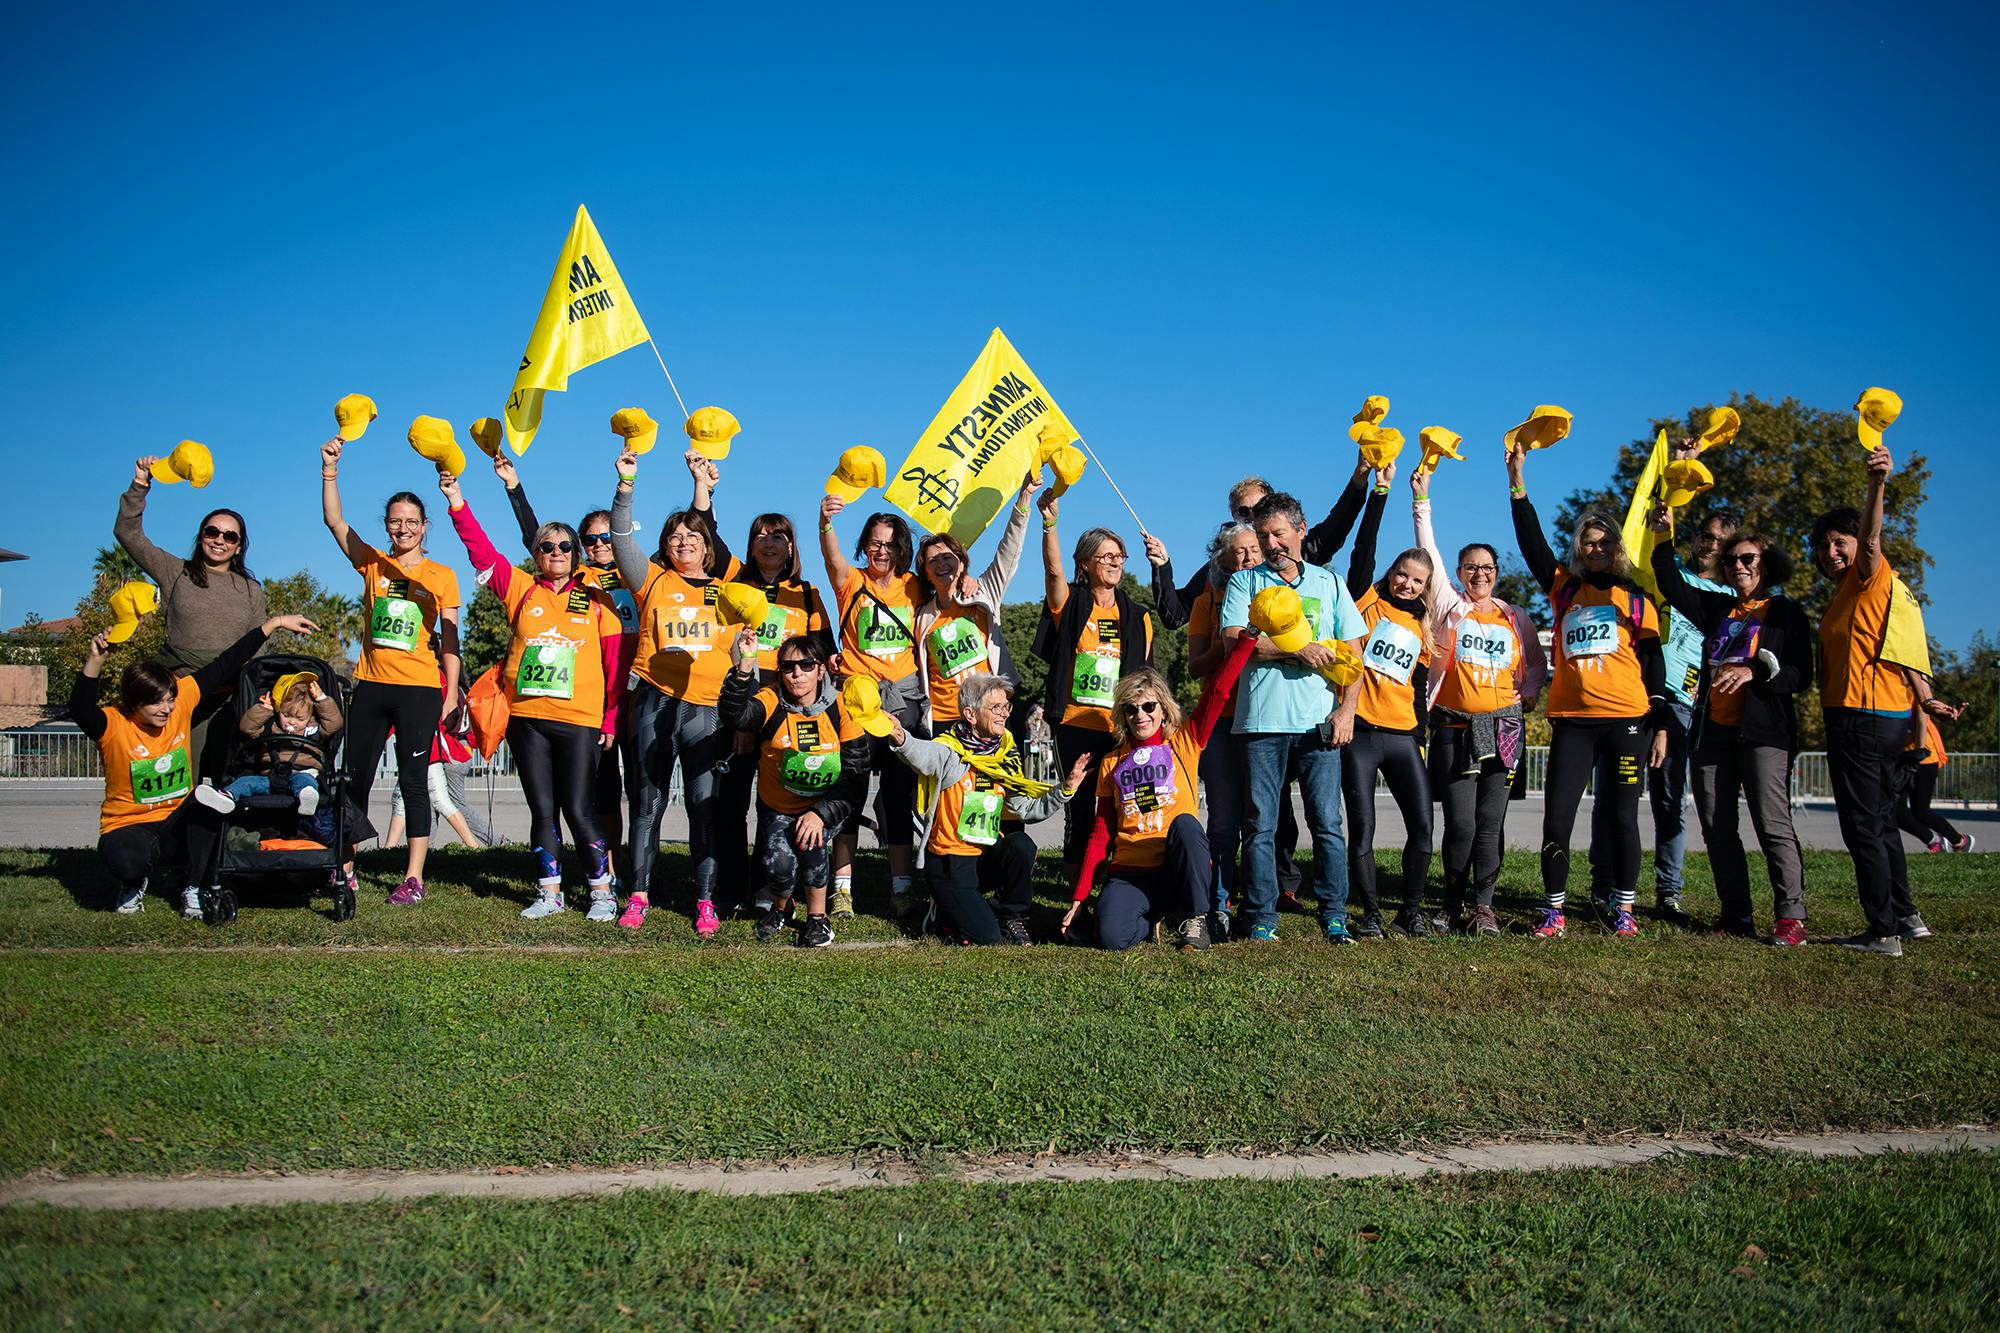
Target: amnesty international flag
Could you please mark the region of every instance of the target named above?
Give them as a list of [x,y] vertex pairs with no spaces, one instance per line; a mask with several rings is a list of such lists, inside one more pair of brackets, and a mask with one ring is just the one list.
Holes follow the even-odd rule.
[[1633,581],[1657,603],[1663,604],[1664,600],[1651,572],[1651,559],[1657,536],[1650,527],[1650,514],[1659,498],[1659,483],[1670,457],[1666,431],[1662,429],[1637,483],[1621,534],[1624,547],[1630,560]]
[[969,548],[1036,465],[1038,435],[1053,423],[1073,442],[1079,435],[999,328],[994,329],[979,355],[895,473],[885,491],[886,499],[930,532],[946,531]]
[[503,415],[507,440],[516,455],[524,454],[539,427],[543,394],[566,389],[569,374],[649,340],[648,332],[587,210],[580,205],[543,301]]

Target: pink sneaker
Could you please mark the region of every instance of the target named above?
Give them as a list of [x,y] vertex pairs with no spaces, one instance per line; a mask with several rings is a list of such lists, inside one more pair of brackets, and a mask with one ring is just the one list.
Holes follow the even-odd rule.
[[712,902],[704,898],[697,903],[694,920],[696,933],[703,938],[716,934],[720,927],[720,921]]
[[1773,946],[1784,947],[1797,947],[1806,943],[1806,934],[1803,921],[1795,919],[1780,919],[1776,921],[1770,942]]
[[387,905],[412,905],[423,901],[426,893],[422,884],[416,877],[410,876],[384,899]]
[[634,894],[629,897],[621,914],[617,919],[617,925],[626,929],[637,930],[641,928],[649,907],[648,898],[643,894]]
[[1629,910],[1619,909],[1614,914],[1614,934],[1619,937],[1628,938],[1637,938],[1641,933],[1633,915]]

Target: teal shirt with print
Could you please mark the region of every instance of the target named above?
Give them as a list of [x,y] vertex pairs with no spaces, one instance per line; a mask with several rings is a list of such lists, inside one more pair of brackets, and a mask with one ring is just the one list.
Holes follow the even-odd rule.
[[[1292,660],[1251,660],[1238,683],[1234,729],[1239,734],[1264,733],[1300,734],[1314,729],[1329,717],[1338,698],[1322,676]],[[1266,565],[1232,574],[1224,598],[1220,620],[1222,628],[1247,627],[1250,601],[1261,590],[1278,585],[1296,589],[1312,623],[1314,640],[1365,638],[1369,628],[1342,581],[1320,565],[1304,565],[1296,583],[1288,582]]]

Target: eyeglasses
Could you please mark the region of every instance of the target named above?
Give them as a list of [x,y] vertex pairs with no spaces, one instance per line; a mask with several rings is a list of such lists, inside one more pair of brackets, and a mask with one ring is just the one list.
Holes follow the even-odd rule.
[[221,529],[213,525],[205,525],[201,530],[201,535],[204,539],[225,541],[230,544],[241,543],[241,532]]
[[819,668],[819,664],[809,659],[789,659],[779,663],[779,670],[784,674],[802,674],[814,671]]
[[1096,563],[1113,564],[1124,564],[1127,558],[1125,554],[1116,552],[1098,554],[1093,559]]
[[584,545],[611,544],[612,538],[608,531],[583,534],[581,539]]
[[895,543],[891,541],[870,541],[864,543],[865,551],[886,553],[895,551]]
[[567,540],[555,541],[544,540],[539,544],[538,549],[540,553],[545,555],[558,553],[565,554],[571,554],[575,548],[573,544]]
[[705,544],[705,538],[699,534],[690,532],[680,531],[671,535],[667,540],[668,546],[694,544]]
[[427,520],[392,520],[385,520],[385,528],[391,531],[414,530],[420,530],[426,525]]
[[1155,700],[1148,700],[1123,705],[1121,709],[1123,715],[1129,719],[1143,714],[1150,717],[1160,711],[1160,703]]
[[1463,564],[1459,567],[1461,573],[1469,575],[1486,574],[1497,574],[1497,565],[1489,563],[1482,564]]
[[1730,558],[1731,562],[1736,565],[1747,568],[1756,566],[1760,563],[1761,553],[1754,550],[1735,552]]
[[787,534],[780,530],[768,529],[756,535],[755,540],[760,541],[768,540],[789,543],[791,539]]

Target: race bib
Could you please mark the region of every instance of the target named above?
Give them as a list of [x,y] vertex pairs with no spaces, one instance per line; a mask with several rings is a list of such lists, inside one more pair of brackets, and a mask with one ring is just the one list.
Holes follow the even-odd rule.
[[1001,792],[985,790],[974,790],[965,795],[958,820],[957,835],[961,841],[980,846],[993,846],[1000,837],[1000,824],[1004,798]]
[[887,608],[869,599],[857,617],[862,651],[868,655],[879,658],[894,658],[908,649],[913,640],[913,608],[903,607]]
[[1420,655],[1421,643],[1418,635],[1385,616],[1377,622],[1362,649],[1363,664],[1378,674],[1399,684],[1408,684]]
[[1515,636],[1504,628],[1469,620],[1462,622],[1455,641],[1455,657],[1461,663],[1476,668],[1499,672],[1511,668],[1515,654]]
[[1112,703],[1113,693],[1121,675],[1121,658],[1117,653],[1079,652],[1075,658],[1071,692],[1072,702],[1086,706],[1109,708]]
[[1564,616],[1562,624],[1562,647],[1565,654],[1574,658],[1590,658],[1614,653],[1618,649],[1617,608],[1610,605],[1575,606]]
[[637,603],[630,590],[621,586],[605,590],[619,619],[622,632],[628,634],[637,632],[639,628],[639,611]]
[[1324,636],[1320,622],[1320,614],[1323,603],[1319,597],[1301,595],[1300,600],[1302,612],[1305,622],[1311,629],[1316,640]]
[[1732,618],[1724,621],[1718,626],[1711,639],[1710,662],[1717,665],[1748,663],[1756,656],[1760,627],[1759,621]]
[[422,611],[416,602],[405,598],[384,595],[376,597],[372,603],[369,627],[369,642],[371,646],[404,651],[414,651],[423,620]]
[[1166,745],[1138,746],[1112,769],[1113,783],[1121,799],[1141,813],[1155,812],[1171,805],[1178,794],[1172,750]]
[[984,665],[988,660],[987,643],[977,624],[971,620],[962,618],[939,622],[927,637],[928,654],[935,665],[936,674],[948,680],[977,665]]
[[757,638],[760,651],[774,651],[790,636],[789,627],[794,611],[781,605],[770,604],[766,616],[759,626]]
[[683,606],[661,607],[656,617],[656,636],[658,650],[664,652],[704,653],[712,649],[716,626],[712,614],[703,606]]
[[841,771],[841,761],[839,752],[809,753],[793,750],[785,752],[780,767],[780,783],[788,792],[804,797],[815,797],[823,794],[839,782]]
[[567,700],[573,697],[573,677],[576,651],[574,645],[565,644],[529,644],[524,646],[518,665],[515,686],[516,697],[522,699],[539,697]]
[[185,796],[191,791],[191,769],[186,746],[179,746],[165,755],[135,760],[130,763],[130,782],[135,801],[143,806],[176,800]]

